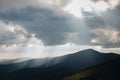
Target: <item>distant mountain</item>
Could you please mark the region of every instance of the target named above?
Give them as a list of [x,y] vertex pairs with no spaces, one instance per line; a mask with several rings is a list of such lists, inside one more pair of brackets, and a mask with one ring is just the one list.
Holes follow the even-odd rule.
[[71,73],[79,71],[86,69],[90,67],[93,67],[97,65],[104,64],[108,62],[114,61],[115,60],[120,61],[120,55],[112,53],[107,54],[101,53],[92,49],[88,49],[76,53],[63,56],[54,58],[37,59],[33,59],[24,61],[18,63],[14,63],[8,64],[0,65],[0,80],[56,80],[63,79],[63,77],[64,77],[71,74]]

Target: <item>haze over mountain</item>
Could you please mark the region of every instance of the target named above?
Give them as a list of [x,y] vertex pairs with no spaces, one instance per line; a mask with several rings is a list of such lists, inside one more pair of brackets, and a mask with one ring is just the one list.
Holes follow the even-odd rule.
[[52,59],[47,58],[43,59],[35,59],[27,60],[22,62],[6,64],[0,65],[0,80],[39,80],[57,80],[63,78],[65,76],[77,71],[83,70],[90,67],[95,67],[93,66],[99,65],[116,60],[120,61],[120,55],[112,53],[107,54],[101,53],[92,49],[88,49],[86,50],[85,50],[72,54],[59,57],[51,58]]

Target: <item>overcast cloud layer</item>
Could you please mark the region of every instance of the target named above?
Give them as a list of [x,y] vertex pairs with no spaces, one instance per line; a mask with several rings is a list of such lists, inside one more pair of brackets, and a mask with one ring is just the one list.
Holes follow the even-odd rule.
[[32,44],[47,46],[52,46],[63,45],[67,43],[71,43],[76,44],[82,46],[101,46],[104,48],[119,48],[120,46],[120,2],[119,0],[115,0],[114,4],[112,1],[114,0],[90,0],[96,3],[100,1],[103,1],[109,5],[109,7],[105,11],[97,12],[93,10],[94,11],[85,11],[83,8],[82,13],[81,13],[83,17],[79,18],[63,10],[63,8],[69,4],[73,0],[0,0],[0,47],[3,48],[10,46],[28,46]]

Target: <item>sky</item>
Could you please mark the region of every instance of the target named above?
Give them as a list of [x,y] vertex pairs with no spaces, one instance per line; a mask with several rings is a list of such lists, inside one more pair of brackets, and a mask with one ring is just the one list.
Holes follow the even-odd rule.
[[60,56],[77,52],[78,51],[90,48],[103,52],[109,52],[120,53],[120,0],[0,0],[0,59],[10,59],[28,57],[32,58],[36,58],[51,57]]

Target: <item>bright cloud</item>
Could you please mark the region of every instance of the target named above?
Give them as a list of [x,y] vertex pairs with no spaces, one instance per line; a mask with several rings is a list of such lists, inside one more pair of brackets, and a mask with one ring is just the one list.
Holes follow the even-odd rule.
[[88,12],[92,12],[96,11],[97,13],[103,11],[107,10],[107,9],[111,8],[111,9],[118,5],[119,1],[120,0],[114,0],[116,1],[110,0],[107,2],[103,0],[99,0],[96,2],[89,0],[72,0],[69,4],[64,7],[63,10],[67,11],[68,13],[72,14],[77,17],[82,17],[82,12],[83,10]]

